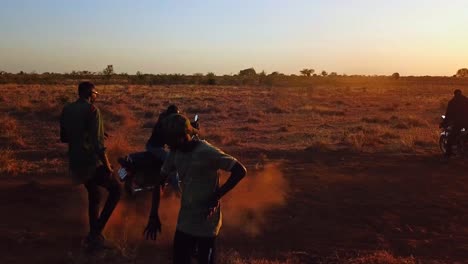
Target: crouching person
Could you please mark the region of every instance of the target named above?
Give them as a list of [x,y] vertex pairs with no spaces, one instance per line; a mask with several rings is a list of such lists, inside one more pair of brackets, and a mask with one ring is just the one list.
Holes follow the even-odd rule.
[[[110,163],[107,157],[104,141],[105,137],[103,122],[99,109],[93,106],[98,94],[93,83],[87,82],[81,82],[78,89],[79,99],[72,103],[66,105],[63,109],[60,120],[60,138],[63,143],[68,143],[68,152],[70,173],[74,182],[84,184],[88,192],[89,233],[85,241],[88,249],[100,249],[113,247],[112,243],[106,241],[102,234],[104,228],[119,200],[121,192],[119,182],[115,177]],[[98,186],[106,189],[109,194],[106,203],[100,213],[99,206],[101,199]]]
[[[216,249],[216,241],[222,222],[220,199],[238,184],[241,179],[246,175],[246,169],[239,161],[203,140],[194,140],[191,136],[195,130],[185,116],[178,114],[173,114],[165,119],[164,126],[166,143],[170,146],[171,151],[161,170],[163,177],[168,177],[173,171],[177,170],[181,181],[181,203],[173,245],[173,262],[179,264],[191,263],[194,251],[199,264],[215,263]],[[147,236],[154,238],[156,233],[160,230],[160,224],[157,212],[158,204],[153,204],[152,211],[146,232]],[[219,182],[218,170],[230,171],[231,175],[226,182],[220,187]],[[153,201],[159,203],[159,198]]]

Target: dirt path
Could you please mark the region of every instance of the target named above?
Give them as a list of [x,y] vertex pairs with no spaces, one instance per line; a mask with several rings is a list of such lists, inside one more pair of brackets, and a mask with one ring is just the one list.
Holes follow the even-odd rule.
[[[411,255],[425,259],[441,259],[464,260],[468,259],[468,231],[466,224],[468,213],[468,190],[466,172],[467,167],[462,160],[452,161],[448,164],[441,161],[439,156],[419,156],[357,155],[341,153],[304,153],[303,157],[290,162],[288,176],[294,189],[289,200],[288,207],[275,215],[274,223],[279,223],[270,231],[276,235],[264,238],[273,245],[286,245],[294,250],[302,250],[319,254],[326,254],[331,251],[346,251],[384,249],[400,255]],[[285,237],[292,238],[286,243],[282,242]]]
[[[455,160],[447,163],[442,162],[438,156],[395,156],[379,154],[374,155],[333,152],[328,153],[306,152],[297,152],[286,155],[291,158],[285,161],[282,169],[289,183],[290,189],[286,205],[269,211],[268,218],[259,236],[247,237],[228,225],[220,235],[220,248],[225,251],[235,249],[240,256],[271,259],[280,258],[291,252],[303,252],[309,256],[351,255],[374,250],[385,250],[401,256],[413,256],[420,260],[462,261],[468,259],[468,189],[466,174],[467,166],[463,160]],[[0,225],[0,249],[1,263],[30,263],[31,257],[38,263],[70,263],[70,254],[74,254],[80,246],[80,241],[86,231],[85,199],[83,189],[65,184],[55,176],[43,181],[26,183],[19,181],[4,181],[0,187],[0,209],[3,213]],[[156,248],[164,254],[168,246],[154,245],[140,241],[134,260],[152,259]],[[276,153],[278,157],[285,153]]]

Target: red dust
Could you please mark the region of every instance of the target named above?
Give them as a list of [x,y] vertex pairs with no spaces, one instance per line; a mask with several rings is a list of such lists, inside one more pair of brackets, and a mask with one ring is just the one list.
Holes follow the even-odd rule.
[[[285,204],[288,187],[287,182],[280,169],[281,163],[271,163],[265,165],[263,169],[250,172],[235,188],[222,199],[223,219],[223,224],[251,236],[256,236],[262,231],[261,226],[267,224],[267,219],[264,215],[268,210]],[[143,231],[147,223],[151,204],[151,197],[150,193],[144,193],[140,197],[132,198],[126,197],[117,207],[108,224],[106,231],[107,236],[118,243],[122,249],[128,246],[144,239],[143,235]],[[160,207],[159,211],[162,224],[162,232],[157,239],[157,244],[166,245],[171,245],[176,226],[178,213],[180,206],[180,199],[174,194],[162,194]]]

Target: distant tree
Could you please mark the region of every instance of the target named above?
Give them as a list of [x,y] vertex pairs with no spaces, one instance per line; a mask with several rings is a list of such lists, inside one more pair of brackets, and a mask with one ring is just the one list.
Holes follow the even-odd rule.
[[258,74],[259,79],[259,83],[262,85],[264,85],[268,83],[268,79],[267,81],[268,78],[266,73],[264,70]]
[[456,74],[455,76],[458,77],[464,77],[462,78],[468,77],[468,69],[466,68],[461,68],[463,69],[459,69]]
[[335,72],[332,72],[328,75],[332,77],[336,77],[339,75]]
[[115,73],[114,70],[113,65],[107,65],[107,66],[102,72],[102,73],[105,77],[106,81],[109,82],[112,77],[112,75],[116,74]]
[[79,74],[80,73],[74,70],[72,71],[68,74],[72,79],[79,79],[80,77],[78,76]]
[[239,73],[240,76],[255,76],[257,74],[254,68],[249,68],[247,69],[241,70]]
[[194,73],[192,76],[192,83],[197,84],[201,84],[203,83],[204,75],[203,73]]
[[397,80],[398,79],[400,78],[400,74],[397,72],[393,73],[391,76],[392,78]]
[[270,72],[269,76],[277,76],[281,74],[277,71],[275,71],[271,73]]
[[4,75],[8,73],[4,71],[0,71],[0,75]]
[[107,67],[102,71],[103,75],[106,75],[107,76],[115,74],[114,71],[113,65],[107,65]]
[[321,75],[325,77],[329,75],[328,74],[324,69],[321,73]]
[[304,69],[300,71],[301,75],[309,77],[316,71],[314,69],[310,69],[304,68]]
[[210,72],[206,74],[206,83],[209,85],[216,85],[216,75],[212,72]]

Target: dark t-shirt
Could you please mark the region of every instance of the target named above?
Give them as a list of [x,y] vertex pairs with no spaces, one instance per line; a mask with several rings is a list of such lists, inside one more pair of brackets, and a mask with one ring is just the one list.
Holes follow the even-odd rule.
[[165,143],[164,138],[164,134],[162,128],[162,123],[163,119],[167,116],[167,112],[162,112],[159,116],[157,121],[154,127],[151,135],[149,139],[148,140],[146,145],[155,148],[159,148],[164,147]]
[[468,98],[462,95],[460,96],[456,96],[449,101],[446,113],[447,122],[453,123],[454,125],[459,126],[464,126],[468,125]]
[[78,181],[84,181],[90,176],[88,172],[93,172],[97,166],[102,165],[98,155],[105,151],[104,140],[104,126],[100,111],[94,105],[83,99],[78,99],[77,101],[69,104],[64,107],[60,118],[60,133],[62,142],[68,143],[69,169],[77,175],[82,175],[80,179],[75,179]]

